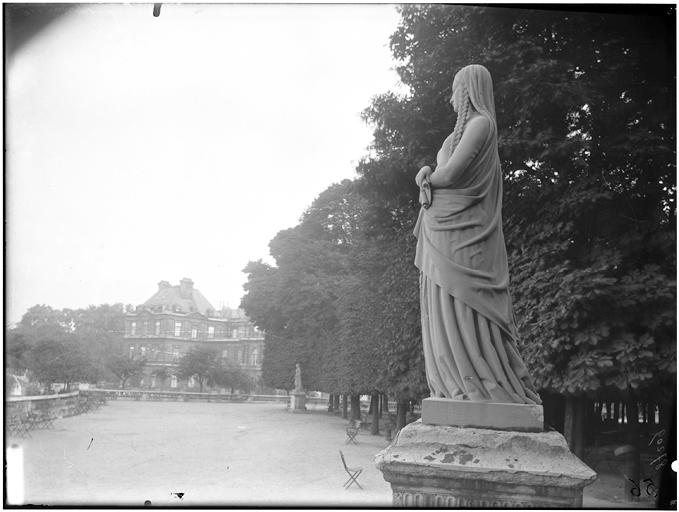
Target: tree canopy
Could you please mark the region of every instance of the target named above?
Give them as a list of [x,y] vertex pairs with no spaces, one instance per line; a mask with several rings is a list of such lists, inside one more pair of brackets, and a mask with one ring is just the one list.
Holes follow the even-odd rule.
[[505,178],[503,215],[521,349],[539,388],[566,394],[593,393],[614,394],[643,392],[676,378],[675,143],[674,6],[578,6],[536,9],[415,4],[400,6],[401,22],[389,41],[406,94],[378,94],[362,115],[374,128],[373,145],[357,167],[358,178],[331,186],[319,196],[297,226],[279,233],[270,244],[276,266],[251,261],[242,305],[258,326],[266,330],[264,377],[269,385],[291,389],[295,362],[302,362],[306,384],[329,392],[384,391],[402,398],[426,395],[420,334],[417,272],[413,265],[414,240],[411,233],[419,207],[413,177],[422,164],[431,164],[443,139],[452,131],[455,116],[448,104],[454,73],[469,63],[482,63],[493,75],[501,160]]
[[114,360],[120,352],[124,328],[123,304],[104,305],[75,310],[69,309],[58,310],[45,305],[35,305],[26,312],[17,326],[7,333],[6,349],[8,370],[20,373],[27,370],[33,374],[34,378],[47,386],[55,382],[66,383],[86,381],[93,382],[110,375]]

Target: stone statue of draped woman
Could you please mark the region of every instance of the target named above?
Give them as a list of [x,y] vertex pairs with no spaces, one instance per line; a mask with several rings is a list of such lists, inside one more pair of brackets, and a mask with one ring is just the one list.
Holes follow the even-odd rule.
[[417,241],[415,264],[420,270],[421,321],[427,379],[432,397],[506,403],[541,404],[516,343],[517,333],[509,289],[508,265],[501,218],[502,200],[502,174],[498,152],[497,131],[491,75],[484,66],[470,64],[455,75],[451,102],[458,116],[452,135],[447,137],[438,153],[435,172],[425,165],[417,175],[416,182],[421,188],[422,207],[414,231]]

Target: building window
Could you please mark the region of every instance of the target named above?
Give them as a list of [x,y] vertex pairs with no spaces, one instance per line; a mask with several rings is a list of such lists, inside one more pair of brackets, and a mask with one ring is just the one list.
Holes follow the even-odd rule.
[[130,327],[130,334],[131,336],[135,336],[136,334],[136,322],[131,322]]
[[229,354],[227,349],[224,349],[222,352],[222,358],[224,359],[228,359]]
[[197,337],[198,331],[196,326],[192,325],[191,332],[191,338],[193,339],[197,339]]
[[129,358],[132,359],[134,355],[135,346],[134,345],[130,345],[129,348]]
[[175,337],[179,337],[181,334],[182,323],[177,321],[175,323],[175,328],[174,335]]
[[142,358],[144,358],[146,354],[146,346],[141,346],[141,354]]
[[232,336],[230,337],[234,338],[237,338],[238,336],[238,331],[237,329],[233,329],[232,332]]
[[248,359],[249,353],[248,349],[244,347],[241,351],[240,357],[240,361],[242,365],[247,365],[248,363]]
[[176,345],[173,345],[173,349],[172,356],[173,361],[175,362],[179,360],[179,356],[180,346]]
[[256,348],[253,350],[252,359],[252,364],[255,366],[259,366],[259,350],[260,349]]
[[214,338],[215,329],[214,326],[209,326],[208,329],[208,338],[210,339]]
[[161,323],[160,321],[156,321],[155,324],[155,335],[158,336],[160,335],[160,331]]
[[177,388],[177,377],[176,375],[172,375],[171,378],[170,387],[173,388]]
[[155,388],[156,386],[156,377],[157,376],[153,375],[151,377],[151,388]]

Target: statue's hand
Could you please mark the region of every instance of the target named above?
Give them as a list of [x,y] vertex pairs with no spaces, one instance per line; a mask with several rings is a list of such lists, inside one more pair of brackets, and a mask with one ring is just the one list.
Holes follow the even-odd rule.
[[423,166],[420,170],[416,176],[415,180],[418,187],[421,187],[422,182],[429,176],[433,173],[431,167],[427,166]]

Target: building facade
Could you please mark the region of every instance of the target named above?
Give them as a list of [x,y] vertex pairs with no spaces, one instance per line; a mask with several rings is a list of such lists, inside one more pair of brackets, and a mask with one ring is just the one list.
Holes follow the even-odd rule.
[[181,379],[177,372],[180,358],[195,347],[212,347],[221,355],[222,359],[238,366],[257,383],[260,377],[264,342],[264,334],[249,321],[243,311],[225,308],[218,312],[194,286],[192,279],[184,278],[177,287],[166,281],[158,282],[158,291],[142,305],[137,306],[135,312],[126,314],[125,322],[124,351],[129,357],[135,359],[143,358],[146,362],[143,374],[133,385],[147,389],[198,391],[198,385],[194,379]]

